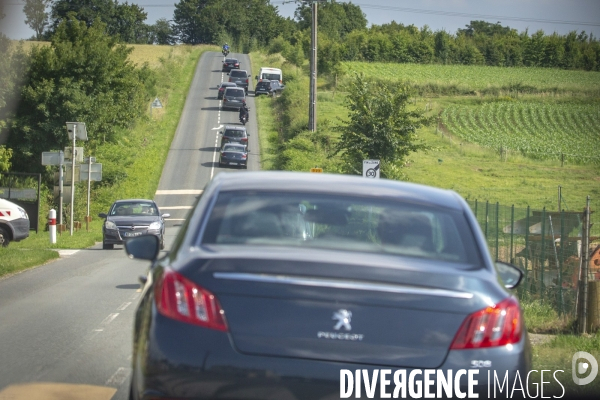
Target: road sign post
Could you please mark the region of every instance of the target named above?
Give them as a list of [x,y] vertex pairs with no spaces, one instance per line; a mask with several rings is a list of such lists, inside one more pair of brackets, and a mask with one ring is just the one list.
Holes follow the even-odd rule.
[[379,179],[380,177],[380,160],[363,160],[363,177],[365,177],[371,179]]
[[87,132],[85,123],[79,122],[66,122],[67,131],[71,139],[72,135],[72,150],[71,191],[70,221],[70,235],[73,236],[74,222],[74,208],[75,186],[75,177],[76,155],[76,138],[79,138],[81,140],[87,140]]

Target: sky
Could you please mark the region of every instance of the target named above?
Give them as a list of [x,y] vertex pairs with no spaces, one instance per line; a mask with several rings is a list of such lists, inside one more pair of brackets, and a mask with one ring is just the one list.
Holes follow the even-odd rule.
[[[442,29],[455,34],[458,28],[463,28],[472,20],[483,20],[494,23],[499,21],[503,26],[507,25],[521,32],[527,29],[531,33],[541,29],[547,34],[555,32],[565,34],[573,30],[591,32],[598,38],[600,34],[600,0],[385,0],[356,0],[354,4],[360,5],[369,23],[378,25],[394,21],[408,25],[413,24],[418,27],[427,25],[434,31]],[[24,23],[25,17],[22,11],[24,0],[0,0],[4,5],[5,18],[1,21],[0,30],[12,39],[26,39],[32,37],[35,33]],[[148,14],[147,23],[151,24],[161,17],[172,19],[175,0],[127,0],[141,6]],[[272,4],[277,6],[284,17],[292,17],[297,6],[293,1],[271,0]]]

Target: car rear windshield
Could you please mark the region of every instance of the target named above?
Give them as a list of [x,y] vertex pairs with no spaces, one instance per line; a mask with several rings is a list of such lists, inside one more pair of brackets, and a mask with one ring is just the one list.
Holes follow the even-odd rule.
[[228,137],[239,138],[245,137],[245,132],[241,130],[226,130],[224,135]]
[[281,77],[279,74],[267,73],[263,73],[262,78],[262,79],[271,80],[275,80],[279,81]]
[[243,146],[225,145],[225,148],[224,146],[223,151],[228,152],[244,152],[244,148]]
[[257,88],[262,87],[268,87],[270,86],[270,82],[258,82],[256,86]]
[[239,61],[236,59],[227,59],[226,58],[225,63],[236,63]]
[[367,197],[354,197],[307,193],[281,193],[254,191],[229,191],[220,194],[210,217],[202,242],[204,244],[233,245],[275,245],[392,254],[454,262],[473,265],[481,265],[481,259],[472,233],[462,212],[445,208],[433,207]]
[[225,93],[227,97],[245,97],[245,94],[243,89],[234,89],[236,90],[227,89]]
[[231,71],[230,76],[231,77],[242,77],[246,78],[247,76],[247,75],[246,71],[241,71],[235,70],[237,71]]

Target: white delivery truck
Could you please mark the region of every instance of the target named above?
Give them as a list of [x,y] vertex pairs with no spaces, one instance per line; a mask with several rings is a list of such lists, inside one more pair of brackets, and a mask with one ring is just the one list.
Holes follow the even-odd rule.
[[0,246],[7,247],[10,241],[19,241],[25,239],[29,236],[30,221],[26,211],[21,207],[7,200],[0,198]]
[[261,67],[259,71],[259,74],[255,77],[257,78],[258,82],[262,82],[264,80],[269,81],[276,80],[280,82],[278,83],[282,83],[282,73],[281,69],[268,67]]

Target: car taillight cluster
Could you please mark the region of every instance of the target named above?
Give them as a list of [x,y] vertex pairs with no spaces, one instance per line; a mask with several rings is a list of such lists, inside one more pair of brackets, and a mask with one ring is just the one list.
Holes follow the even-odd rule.
[[473,313],[468,316],[461,326],[451,345],[451,349],[471,349],[493,347],[518,343],[522,335],[522,317],[518,302],[514,298],[510,297],[495,305]]
[[243,142],[247,142],[248,140],[248,138],[241,138],[241,140],[239,141]]
[[247,78],[245,82],[248,83],[249,83],[249,80]]
[[235,63],[234,66],[237,66],[235,67],[239,66],[239,63]]
[[163,316],[187,323],[221,331],[227,331],[228,329],[224,316],[224,312],[221,307],[217,299],[213,294],[176,272],[169,269],[165,269],[163,275],[159,279],[155,287],[155,299],[158,310]]
[[242,154],[241,158],[244,159],[248,158],[247,157],[247,155],[246,154]]

